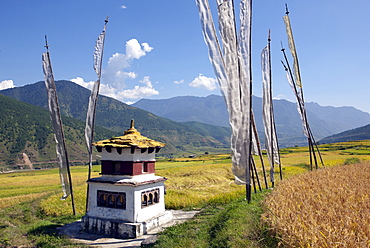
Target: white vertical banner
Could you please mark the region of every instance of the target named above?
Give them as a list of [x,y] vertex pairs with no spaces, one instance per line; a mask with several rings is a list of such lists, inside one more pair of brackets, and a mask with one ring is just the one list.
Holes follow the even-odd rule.
[[195,0],[198,7],[202,31],[203,32],[204,40],[208,48],[209,59],[212,65],[217,79],[220,86],[221,93],[222,93],[225,99],[227,107],[229,111],[229,97],[227,93],[228,91],[228,79],[226,74],[224,62],[216,32],[208,0]]
[[283,18],[286,27],[286,31],[288,39],[289,48],[291,52],[293,59],[293,70],[295,78],[295,82],[298,87],[302,89],[302,85],[300,73],[298,60],[298,56],[296,50],[295,44],[291,27],[289,15],[285,15]]
[[54,134],[56,145],[57,160],[58,160],[60,178],[62,187],[63,194],[62,199],[65,199],[71,194],[69,177],[68,174],[68,166],[69,168],[67,153],[65,145],[64,138],[62,123],[59,108],[58,101],[54,79],[51,65],[49,52],[42,53],[42,61],[44,76],[45,83],[47,91],[48,101],[49,110],[52,124],[54,129]]
[[[235,24],[235,16],[232,1],[217,0],[218,10],[218,23],[222,45],[222,53],[215,28],[209,4],[207,0],[195,0],[199,9],[199,14],[205,42],[208,48],[209,57],[212,64],[228,109],[229,117],[229,121],[232,133],[231,138],[231,144],[232,170],[235,176],[235,182],[239,184],[246,184],[250,185],[250,175],[251,137],[250,115],[251,101],[250,89],[251,85],[250,74],[250,22],[251,8],[245,8],[241,11],[244,17],[241,21],[243,29],[238,40]],[[247,6],[250,1],[244,0]],[[248,41],[241,41],[246,38]],[[239,42],[243,43],[242,48]]]
[[274,175],[274,164],[280,164],[280,160],[278,148],[277,134],[276,134],[274,117],[273,110],[272,94],[271,83],[271,74],[270,55],[269,46],[266,46],[262,51],[261,55],[262,77],[262,81],[263,95],[262,100],[263,112],[262,110],[263,118],[264,128],[266,140],[265,145],[267,154],[270,164],[270,178],[271,182],[275,182]]
[[251,168],[251,153],[252,127],[251,125],[252,121],[251,117],[252,115],[252,82],[251,59],[251,36],[252,14],[252,0],[241,0],[240,5],[240,28],[238,42],[239,71],[240,87],[240,96],[242,120],[240,130],[243,135],[241,138],[243,143],[244,151],[246,162],[243,166],[245,175],[244,179],[247,185],[251,185],[251,174],[250,176]]
[[105,39],[106,29],[106,25],[108,21],[106,19],[105,24],[103,30],[99,36],[95,44],[93,56],[94,63],[93,61],[93,67],[96,73],[98,78],[101,78],[101,69],[103,54],[104,43]]
[[244,115],[242,108],[241,75],[240,76],[239,58],[237,37],[235,23],[233,7],[231,1],[218,1],[219,28],[223,49],[223,54],[227,76],[228,76],[228,83],[229,109],[229,118],[232,126],[231,151],[234,156],[233,166],[232,169],[237,183],[244,184],[249,181],[246,175],[246,170],[249,156],[246,158],[246,133],[243,125]]
[[96,41],[93,56],[93,67],[97,75],[98,79],[94,84],[89,99],[87,114],[86,118],[85,135],[86,143],[89,155],[89,179],[91,175],[92,165],[92,146],[94,129],[95,119],[96,106],[99,92],[100,84],[101,72],[103,53],[104,45],[106,30],[106,26],[108,21],[106,20],[103,30]]

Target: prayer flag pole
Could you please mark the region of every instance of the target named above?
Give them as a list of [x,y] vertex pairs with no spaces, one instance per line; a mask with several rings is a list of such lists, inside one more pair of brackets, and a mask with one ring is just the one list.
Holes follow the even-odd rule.
[[105,21],[104,27],[102,32],[99,36],[97,40],[95,45],[94,56],[94,62],[93,66],[98,78],[94,85],[90,95],[86,119],[85,136],[87,148],[89,156],[89,162],[88,179],[92,178],[91,177],[92,165],[92,145],[94,133],[95,119],[96,111],[96,107],[99,91],[101,77],[101,73],[103,53],[105,37],[106,32],[106,28],[108,21],[108,16]]
[[[100,85],[102,64],[104,45],[105,40],[106,28],[108,21],[108,15],[107,17],[104,26],[103,30],[96,41],[95,46],[93,57],[93,67],[97,75],[98,79],[94,84],[90,94],[87,113],[86,117],[85,136],[86,142],[89,158],[88,179],[92,178],[91,177],[92,167],[92,145],[94,134],[95,118],[96,112],[96,108]],[[87,187],[86,207],[86,211],[88,211],[88,200],[89,184]]]
[[45,47],[47,51],[42,54],[42,63],[44,74],[44,79],[47,91],[48,99],[48,103],[50,116],[54,130],[54,134],[56,145],[56,150],[60,176],[62,187],[63,193],[64,193],[61,199],[64,200],[70,195],[71,195],[72,206],[73,214],[76,215],[71,175],[69,165],[67,150],[66,148],[64,135],[57,94],[54,79],[51,63],[49,51],[49,46],[47,41],[47,37],[45,34]]

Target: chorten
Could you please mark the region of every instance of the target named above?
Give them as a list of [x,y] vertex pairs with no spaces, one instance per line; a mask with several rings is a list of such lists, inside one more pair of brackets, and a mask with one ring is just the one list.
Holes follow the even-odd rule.
[[94,233],[107,235],[112,237],[125,238],[135,238],[144,234],[150,230],[172,220],[172,213],[165,210],[164,196],[165,190],[164,184],[166,178],[155,175],[155,156],[165,144],[148,138],[143,136],[135,129],[133,120],[132,119],[130,129],[126,130],[123,136],[115,137],[110,139],[99,141],[93,144],[102,155],[101,164],[101,176],[94,178],[88,179],[88,206],[86,214],[82,219],[82,230],[89,233]]

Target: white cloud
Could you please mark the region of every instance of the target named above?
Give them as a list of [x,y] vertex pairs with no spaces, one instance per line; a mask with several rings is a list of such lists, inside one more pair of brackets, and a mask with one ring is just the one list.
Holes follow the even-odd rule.
[[123,99],[122,100],[127,98],[130,99],[137,99],[142,98],[148,96],[154,95],[158,95],[160,93],[155,89],[154,89],[152,84],[148,76],[147,76],[141,81],[140,82],[146,85],[144,86],[134,86],[134,88],[125,90],[122,91],[117,94],[119,99]]
[[113,88],[110,86],[106,84],[102,84],[101,82],[100,87],[100,91],[99,89],[100,94],[110,97],[117,99],[116,94],[116,93],[118,90]]
[[192,87],[204,89],[211,91],[216,89],[217,88],[216,84],[217,80],[216,79],[204,76],[202,74],[198,74],[200,75],[192,81],[189,85]]
[[273,96],[273,100],[280,100],[285,98],[287,96],[283,95],[276,95],[278,96]]
[[140,44],[137,39],[132,39],[126,42],[126,54],[120,53],[116,53],[111,56],[108,61],[108,65],[104,69],[102,75],[102,80],[106,83],[110,85],[115,88],[120,88],[118,87],[125,88],[125,80],[128,78],[136,78],[137,76],[135,72],[127,71],[130,67],[134,59],[139,59],[144,56],[153,49],[148,43],[144,43]]
[[[154,89],[149,77],[145,76],[140,82],[146,86],[136,86],[132,89],[121,90],[123,88],[115,88],[109,85],[101,83],[100,85],[99,94],[114,98],[125,103],[125,99],[138,99],[149,96],[153,95],[157,95],[160,93],[155,89]],[[91,90],[95,81],[86,82],[80,77],[76,77],[76,78],[69,80],[75,83]],[[134,102],[127,101],[129,102],[126,104],[133,104]]]
[[149,52],[153,50],[154,48],[149,46],[149,44],[147,43],[142,43],[142,45],[144,49],[145,52]]
[[181,81],[174,81],[175,84],[180,84],[184,83],[184,80],[179,80]]
[[148,43],[143,43],[140,45],[137,39],[132,39],[126,42],[126,55],[128,59],[138,59],[146,55],[146,53],[151,51],[153,48],[148,45]]
[[134,72],[127,72],[125,73],[128,78],[132,78],[133,79],[137,78],[137,74]]
[[121,5],[122,10],[123,9],[124,9],[128,8],[124,5]]
[[75,77],[77,78],[71,79],[69,80],[81,86],[91,90],[92,89],[95,82],[94,81],[86,82],[85,82],[83,78],[79,77]]
[[0,83],[0,90],[2,90],[10,88],[14,88],[15,86],[13,80],[5,80],[1,82]]
[[[123,102],[127,99],[141,99],[139,98],[160,94],[153,86],[149,78],[150,77],[144,77],[142,81],[138,81],[144,84],[144,86],[137,85],[130,89],[125,89],[126,85],[125,81],[128,79],[135,79],[138,77],[137,73],[129,70],[134,59],[139,59],[144,56],[149,52],[153,50],[153,47],[150,47],[148,43],[144,43],[140,44],[137,39],[132,39],[126,42],[126,53],[115,53],[109,58],[107,66],[102,70],[102,79],[99,92],[100,94],[114,98]],[[70,80],[82,86],[91,90],[95,81],[86,82],[80,77],[76,77],[76,78]]]

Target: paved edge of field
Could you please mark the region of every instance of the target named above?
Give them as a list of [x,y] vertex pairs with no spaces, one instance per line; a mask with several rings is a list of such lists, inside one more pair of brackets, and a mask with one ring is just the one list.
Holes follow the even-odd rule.
[[140,247],[142,242],[145,241],[144,244],[150,240],[156,240],[157,234],[167,227],[184,222],[189,219],[193,218],[199,211],[168,210],[173,213],[173,221],[170,222],[158,228],[152,230],[147,234],[134,239],[123,239],[111,238],[106,236],[95,234],[91,234],[80,231],[81,220],[65,225],[59,229],[59,234],[67,236],[75,242],[81,243],[90,246],[95,247],[108,248],[129,247],[133,248]]

